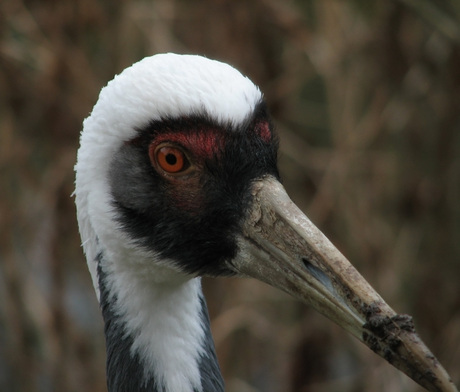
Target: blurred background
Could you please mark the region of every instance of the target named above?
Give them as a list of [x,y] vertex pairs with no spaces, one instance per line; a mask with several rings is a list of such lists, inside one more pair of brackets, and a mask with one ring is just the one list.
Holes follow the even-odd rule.
[[[281,138],[280,170],[290,196],[328,236],[397,312],[413,314],[418,332],[459,385],[460,374],[460,0],[252,0],[154,0],[78,0],[2,0],[0,10],[0,391],[105,391],[105,349],[101,317],[79,241],[73,198],[74,165],[81,123],[97,100],[99,90],[117,73],[142,57],[160,52],[196,53],[231,63],[257,83],[264,92]],[[204,281],[219,359],[229,392],[340,391],[420,391],[416,384],[324,317],[282,293],[254,280],[219,279]]]

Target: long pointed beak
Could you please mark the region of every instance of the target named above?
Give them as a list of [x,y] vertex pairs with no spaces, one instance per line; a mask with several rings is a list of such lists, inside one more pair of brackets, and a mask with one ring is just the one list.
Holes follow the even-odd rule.
[[267,177],[253,184],[253,206],[243,228],[243,236],[239,239],[240,251],[239,257],[232,261],[231,267],[241,275],[253,277],[274,286],[311,305],[318,311],[337,323],[393,365],[429,391],[457,391],[448,374],[416,333],[410,316],[395,313],[349,262],[312,223],[291,200],[280,183],[271,177]]

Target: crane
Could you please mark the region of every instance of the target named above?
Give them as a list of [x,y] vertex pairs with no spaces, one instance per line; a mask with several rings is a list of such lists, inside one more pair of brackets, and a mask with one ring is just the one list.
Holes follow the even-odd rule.
[[200,277],[236,276],[253,277],[274,286],[311,305],[430,391],[457,391],[447,373],[417,335],[411,317],[395,313],[335,247],[289,198],[281,183],[277,165],[278,139],[261,92],[251,81],[230,65],[200,56],[166,53],[148,57],[127,68],[104,87],[90,115],[84,120],[77,157],[75,199],[82,243],[104,320],[107,358],[106,372],[108,391],[208,392],[223,391],[224,385],[216,356],[206,304],[201,287]]

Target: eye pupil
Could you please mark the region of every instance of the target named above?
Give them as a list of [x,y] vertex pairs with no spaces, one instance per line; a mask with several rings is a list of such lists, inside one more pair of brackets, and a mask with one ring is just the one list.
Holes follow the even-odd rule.
[[165,158],[166,162],[170,165],[175,165],[177,162],[177,158],[175,154],[170,153],[168,154],[167,154]]

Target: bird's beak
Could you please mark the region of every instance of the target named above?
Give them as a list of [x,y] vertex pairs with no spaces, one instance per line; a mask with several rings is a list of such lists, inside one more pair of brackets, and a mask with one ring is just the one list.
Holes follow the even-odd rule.
[[239,257],[232,261],[232,268],[241,275],[254,277],[286,292],[306,303],[310,304],[321,313],[334,321],[429,391],[457,391],[447,373],[416,333],[410,316],[395,313],[349,262],[313,224],[290,199],[281,184],[271,176],[253,183],[253,204],[243,227],[243,234],[239,241],[240,250]]

